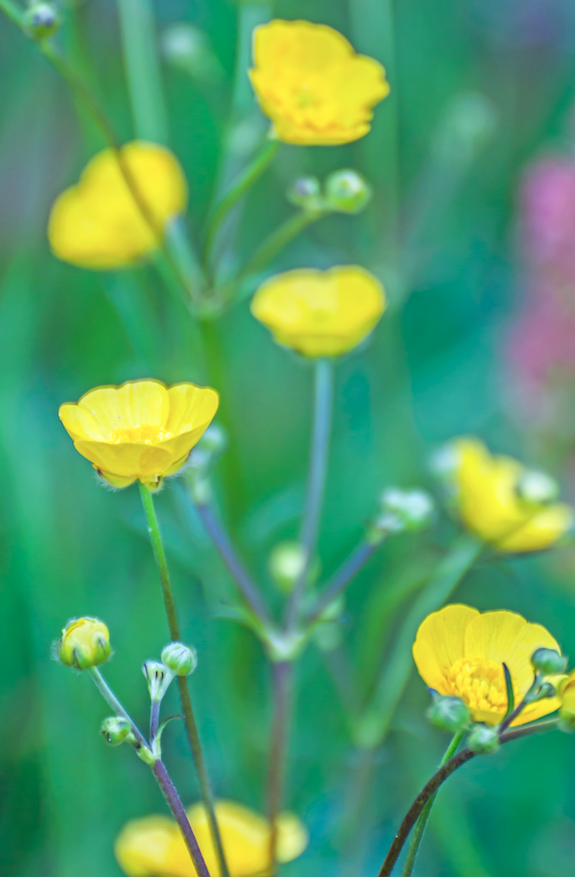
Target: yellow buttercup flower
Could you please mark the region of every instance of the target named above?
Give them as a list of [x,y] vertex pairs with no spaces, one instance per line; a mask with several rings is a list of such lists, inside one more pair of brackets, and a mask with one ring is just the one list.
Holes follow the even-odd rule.
[[152,489],[158,488],[163,477],[176,473],[186,462],[190,452],[212,420],[218,407],[219,397],[213,389],[199,387],[191,383],[181,383],[168,387],[156,380],[141,380],[117,386],[100,387],[87,392],[77,404],[67,403],[60,407],[59,416],[79,453],[88,459],[103,478],[115,487],[125,487],[138,479]]
[[294,270],[271,278],[261,286],[252,300],[251,311],[256,318],[269,328],[277,342],[291,348],[308,357],[338,356],[351,350],[370,333],[379,320],[386,306],[385,292],[381,284],[372,274],[357,266],[345,266],[323,271],[312,269]]
[[[468,707],[474,720],[492,725],[501,722],[507,710],[507,696],[503,662],[508,667],[513,685],[515,705],[519,703],[532,684],[535,675],[530,659],[538,648],[548,648],[560,652],[560,646],[542,625],[528,623],[522,616],[508,611],[479,612],[469,606],[453,604],[429,615],[420,625],[413,648],[413,656],[419,672],[428,686],[443,695],[458,696]],[[533,703],[525,708],[512,724],[521,725],[555,711],[561,706],[558,696]],[[564,676],[547,677],[550,682],[558,684]]]
[[568,531],[573,521],[573,509],[564,503],[539,501],[525,496],[521,491],[522,480],[529,474],[527,469],[514,459],[504,456],[492,456],[482,442],[475,439],[458,439],[453,443],[454,459],[453,475],[456,492],[456,499],[461,516],[466,526],[484,540],[502,552],[525,552],[541,550],[551,546]]
[[[166,223],[185,208],[187,201],[187,184],[179,163],[171,151],[152,143],[134,141],[122,147],[118,154],[114,149],[105,149],[92,158],[84,170],[78,184],[67,189],[56,199],[51,210],[48,228],[50,246],[57,257],[72,264],[93,269],[113,269],[128,265],[148,254],[160,245]],[[120,160],[130,179],[132,189],[120,167]]]
[[[178,826],[170,819],[161,815],[130,821],[118,836],[115,845],[115,854],[122,870],[133,877],[196,877],[196,873]],[[262,877],[269,872],[269,850],[270,830],[269,823],[258,814],[234,802],[221,800],[214,806],[231,877]],[[307,846],[308,836],[305,827],[295,815],[286,813],[278,818],[278,834],[277,857],[279,862],[287,862],[299,857]],[[197,803],[186,812],[211,876],[220,877],[220,871],[208,821],[203,805]]]
[[264,113],[273,121],[275,135],[284,142],[307,145],[334,145],[355,141],[369,132],[374,106],[387,96],[389,88],[382,65],[374,59],[356,54],[350,43],[337,31],[328,26],[304,21],[275,20],[255,29],[254,36],[254,69],[250,70],[250,77]]

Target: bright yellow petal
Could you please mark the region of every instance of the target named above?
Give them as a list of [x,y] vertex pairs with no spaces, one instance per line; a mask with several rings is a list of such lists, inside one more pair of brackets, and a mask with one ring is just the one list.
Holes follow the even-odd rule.
[[174,851],[182,841],[175,823],[167,817],[159,816],[152,816],[145,818],[131,821],[127,823],[116,840],[114,849],[117,861],[124,872],[131,877],[156,877],[156,875],[169,875],[169,877],[196,877],[196,873],[187,854],[189,866],[185,869],[181,867],[174,855]]
[[523,525],[519,527],[512,533],[498,541],[497,546],[499,550],[507,552],[522,552],[543,550],[555,544],[571,527],[573,523],[573,509],[565,504],[557,503],[544,508],[535,514]]
[[309,842],[309,834],[305,826],[299,818],[294,813],[282,813],[278,815],[277,824],[278,831],[277,846],[277,857],[279,862],[284,863],[291,861],[299,857],[305,850]]
[[522,697],[533,682],[534,674],[530,659],[536,650],[543,647],[560,651],[559,645],[547,630],[540,625],[528,623],[521,615],[504,610],[479,614],[470,621],[465,632],[464,645],[464,656],[470,658],[481,658],[493,661],[497,664],[506,664],[510,672],[514,686]]
[[479,616],[479,611],[464,605],[452,604],[428,616],[419,627],[413,649],[413,656],[420,675],[428,686],[443,694],[450,694],[451,690],[446,687],[446,676],[455,662],[464,657],[464,649],[465,633],[470,622]]
[[337,30],[322,24],[315,24],[305,21],[286,21],[277,19],[255,29],[253,37],[254,45],[253,49],[255,66],[270,74],[276,74],[287,68],[295,68],[302,71],[322,71],[327,65],[348,59],[353,53],[352,45]]
[[205,387],[199,387],[190,383],[182,383],[168,387],[169,413],[166,423],[166,430],[174,435],[178,435],[199,428],[203,427],[202,432],[209,425],[216,413],[219,403],[219,395],[215,390]]
[[143,380],[141,381],[129,382],[118,387],[109,386],[95,389],[85,394],[78,402],[78,406],[91,413],[98,422],[102,430],[108,430],[108,438],[121,429],[135,429],[143,425],[165,427],[169,414],[169,399],[166,387],[158,381]]

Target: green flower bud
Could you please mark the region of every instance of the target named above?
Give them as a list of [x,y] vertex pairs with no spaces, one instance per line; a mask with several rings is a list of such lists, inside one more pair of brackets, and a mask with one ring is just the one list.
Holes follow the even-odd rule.
[[376,528],[385,533],[395,533],[407,530],[416,531],[424,529],[430,524],[434,511],[434,503],[430,495],[421,490],[417,489],[407,491],[396,488],[387,488],[381,496],[381,513],[375,521]]
[[131,726],[129,721],[123,717],[113,716],[103,720],[100,727],[100,732],[108,744],[112,746],[117,746],[125,742],[131,742],[128,738],[134,739],[131,730]]
[[105,624],[97,619],[87,617],[85,618],[71,620],[62,631],[62,636],[57,647],[58,656],[62,664],[80,670],[86,670],[103,663],[110,657],[111,649],[109,638],[109,632]]
[[271,577],[280,592],[289,595],[302,573],[305,565],[306,557],[305,551],[298,541],[278,543],[273,549],[268,560],[268,569]]
[[166,61],[176,68],[183,70],[200,82],[207,82],[220,80],[223,76],[223,70],[215,54],[205,33],[191,23],[185,22],[177,22],[167,27],[161,37],[161,49]]
[[342,625],[334,621],[328,621],[317,626],[314,630],[312,636],[318,648],[324,652],[329,652],[336,648],[341,644],[343,636]]
[[198,662],[196,650],[179,642],[172,642],[164,648],[161,655],[161,659],[164,665],[176,676],[187,676],[195,671]]
[[557,693],[555,686],[549,681],[544,681],[539,690],[538,696],[538,700],[555,697]]
[[544,676],[555,675],[563,673],[566,667],[567,659],[555,650],[546,648],[539,648],[533,654],[531,660],[532,665],[537,672],[543,674]]
[[325,182],[325,198],[327,206],[336,211],[345,213],[356,214],[362,211],[372,198],[372,189],[366,179],[354,170],[348,169],[337,171],[329,175]]
[[61,22],[57,9],[52,3],[36,3],[28,8],[24,15],[24,23],[25,29],[28,35],[35,40],[41,41],[47,38],[57,31],[60,26]]
[[162,663],[151,660],[145,662],[142,667],[142,670],[147,682],[150,698],[152,702],[157,702],[161,701],[174,676],[167,667]]
[[433,702],[429,708],[426,715],[432,725],[437,728],[453,734],[462,732],[469,726],[471,718],[469,711],[465,703],[460,698],[452,696],[441,696],[433,692]]
[[475,754],[493,754],[499,749],[500,743],[498,732],[496,728],[483,724],[477,724],[473,726],[467,740],[467,745]]
[[533,504],[540,505],[553,502],[559,497],[559,485],[555,480],[545,473],[537,471],[528,470],[522,475],[517,487],[518,493],[521,499]]
[[294,181],[286,193],[287,198],[290,203],[307,211],[316,211],[321,210],[322,206],[321,188],[319,180],[313,176],[301,176]]

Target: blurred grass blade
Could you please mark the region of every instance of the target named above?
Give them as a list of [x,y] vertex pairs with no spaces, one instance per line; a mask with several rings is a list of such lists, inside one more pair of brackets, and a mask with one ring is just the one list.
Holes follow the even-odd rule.
[[135,132],[137,138],[165,145],[168,143],[168,118],[163,96],[152,0],[118,0],[124,57]]

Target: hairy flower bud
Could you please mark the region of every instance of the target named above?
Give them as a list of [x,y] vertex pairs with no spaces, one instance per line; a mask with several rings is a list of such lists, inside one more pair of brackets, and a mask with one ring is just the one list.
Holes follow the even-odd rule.
[[24,23],[25,29],[28,35],[35,40],[41,41],[47,38],[57,31],[61,23],[58,11],[54,5],[50,3],[35,3],[27,9],[24,15]]
[[161,701],[173,678],[171,671],[162,663],[153,660],[145,661],[142,667],[142,671],[147,681],[148,689],[152,703]]
[[467,740],[467,745],[470,750],[477,754],[493,754],[499,749],[500,743],[498,732],[496,728],[483,724],[477,724],[473,726]]
[[325,198],[327,206],[336,211],[346,213],[356,214],[362,211],[372,198],[372,189],[366,179],[354,170],[348,169],[337,171],[329,175],[325,182]]
[[97,619],[87,617],[71,620],[62,631],[62,636],[57,647],[58,656],[62,664],[81,670],[85,670],[103,663],[110,657],[111,649],[109,638],[109,632],[105,624]]
[[123,717],[119,716],[112,716],[103,720],[100,727],[100,732],[106,741],[111,746],[117,746],[130,740],[127,739],[131,736],[131,725],[129,721]]
[[433,692],[433,702],[426,714],[431,724],[435,727],[453,734],[462,732],[468,727],[471,719],[469,711],[465,703],[460,698],[451,696],[440,696]]
[[168,668],[170,672],[176,676],[187,676],[194,672],[198,664],[197,653],[195,649],[187,646],[179,642],[172,642],[163,649],[161,656],[162,663]]
[[546,648],[539,648],[533,654],[531,658],[532,665],[536,671],[546,676],[554,675],[563,673],[566,667],[567,659],[561,655],[558,651]]
[[319,180],[313,176],[306,175],[297,178],[291,185],[286,194],[287,199],[290,203],[307,211],[316,211],[321,209],[322,205],[321,188]]
[[304,569],[306,558],[305,551],[299,542],[290,541],[277,544],[273,549],[269,557],[268,564],[269,573],[275,584],[282,593],[290,594]]

